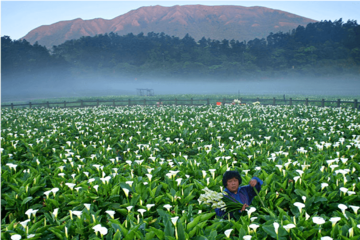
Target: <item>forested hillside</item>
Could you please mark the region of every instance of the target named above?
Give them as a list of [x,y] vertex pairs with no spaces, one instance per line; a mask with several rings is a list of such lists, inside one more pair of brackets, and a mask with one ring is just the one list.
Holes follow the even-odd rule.
[[1,37],[1,76],[3,81],[9,78],[14,77],[24,76],[28,79],[36,79],[41,76],[51,78],[58,76],[60,70],[63,76],[70,76],[70,65],[62,56],[56,55],[51,55],[45,47],[36,43],[32,45],[25,40],[14,41],[8,36]]
[[34,72],[47,69],[50,75],[53,68],[70,68],[73,77],[89,77],[98,74],[109,78],[126,75],[137,78],[184,76],[201,77],[213,76],[218,77],[240,78],[261,77],[318,76],[324,77],[331,76],[360,76],[360,27],[356,21],[349,21],[344,24],[341,19],[336,21],[323,21],[315,23],[310,23],[305,27],[299,26],[291,32],[272,33],[265,39],[257,39],[241,42],[229,39],[225,39],[221,41],[203,38],[197,42],[191,36],[187,35],[183,38],[165,35],[164,33],[132,34],[121,36],[113,33],[91,37],[83,37],[77,40],[71,40],[53,47],[50,55],[44,47],[36,45],[32,46],[25,41],[12,41],[7,37],[2,37],[2,76],[6,78],[7,74],[16,71]]

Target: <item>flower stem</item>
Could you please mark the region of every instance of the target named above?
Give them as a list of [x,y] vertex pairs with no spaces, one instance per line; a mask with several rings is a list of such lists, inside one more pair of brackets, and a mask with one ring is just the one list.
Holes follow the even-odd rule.
[[253,188],[259,198],[261,202],[263,207],[265,208],[265,206],[261,198],[260,197],[258,192],[256,188],[254,186]]

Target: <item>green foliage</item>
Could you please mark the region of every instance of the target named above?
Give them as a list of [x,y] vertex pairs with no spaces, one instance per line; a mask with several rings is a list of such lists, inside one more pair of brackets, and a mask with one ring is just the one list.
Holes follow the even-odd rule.
[[59,75],[59,71],[64,77],[68,73],[70,65],[68,63],[64,58],[58,55],[50,55],[49,51],[43,46],[36,43],[32,45],[24,39],[25,40],[13,40],[8,36],[3,36],[1,39],[1,75],[4,80],[12,76],[20,76],[20,74],[26,74],[28,79],[35,79],[44,75],[51,79]]
[[[360,215],[351,208],[359,204],[359,156],[360,126],[358,110],[349,108],[326,108],[299,106],[226,105],[222,106],[175,106],[114,108],[110,107],[59,109],[1,109],[1,130],[1,187],[2,239],[11,239],[10,235],[19,234],[25,240],[31,233],[37,239],[225,239],[225,230],[232,229],[229,239],[242,239],[246,234],[261,239],[317,239],[323,236],[341,236],[345,239],[358,239],[360,235],[359,223]],[[256,208],[255,212],[239,215],[237,220],[217,217],[212,209],[197,201],[205,186],[214,191],[221,192],[223,174],[228,169],[239,171],[245,185],[254,175],[265,181],[251,205]],[[320,226],[313,221],[314,217],[322,217],[326,222]],[[339,221],[332,228],[331,217],[339,217]],[[340,202],[348,207],[344,213],[339,208]],[[301,211],[295,206],[296,202],[305,204]],[[290,231],[284,229],[288,224],[296,225]],[[259,225],[256,234],[251,224]],[[350,236],[349,228],[354,230],[354,237]],[[260,197],[266,207],[261,207]],[[213,176],[209,169],[216,169]],[[280,226],[277,233],[276,222]],[[342,188],[346,188],[348,192],[344,193]]]
[[30,73],[37,72],[47,69],[51,72],[61,66],[62,70],[72,68],[72,76],[88,78],[100,73],[101,77],[116,78],[120,75],[124,77],[164,77],[175,76],[182,77],[186,76],[199,77],[223,77],[245,79],[250,77],[305,76],[320,76],[327,77],[337,75],[342,77],[346,73],[353,77],[358,75],[360,67],[360,26],[354,21],[344,22],[340,19],[333,22],[325,21],[310,23],[305,27],[299,26],[291,32],[270,33],[267,38],[255,39],[245,42],[225,39],[221,41],[202,38],[197,42],[188,34],[182,39],[162,33],[149,32],[146,36],[142,33],[135,35],[131,33],[123,36],[113,33],[97,35],[93,37],[82,37],[76,40],[70,40],[51,49],[51,56],[47,49],[37,44],[31,45],[24,40],[12,41],[8,36],[2,37],[2,73],[4,77],[19,71]]

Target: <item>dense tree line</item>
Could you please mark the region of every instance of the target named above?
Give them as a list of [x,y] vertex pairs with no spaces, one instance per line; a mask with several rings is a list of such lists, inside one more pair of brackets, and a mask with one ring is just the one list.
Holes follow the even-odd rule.
[[52,48],[50,53],[43,47],[36,44],[32,46],[25,41],[12,41],[8,38],[2,38],[2,68],[9,72],[20,67],[27,71],[35,71],[42,68],[58,66],[70,68],[73,76],[90,76],[98,73],[104,76],[113,77],[126,74],[134,77],[145,78],[151,76],[214,76],[246,78],[250,76],[265,77],[296,76],[306,75],[311,76],[350,75],[357,76],[360,72],[360,27],[355,20],[344,23],[341,19],[336,21],[323,21],[315,23],[310,23],[305,27],[301,26],[288,33],[272,33],[265,39],[255,39],[247,42],[243,41],[225,39],[221,41],[203,38],[196,42],[191,36],[187,35],[182,39],[162,33],[134,34],[129,34],[122,36],[112,33],[90,37],[82,37],[76,40],[71,40]]
[[[8,36],[1,37],[1,68],[2,86],[6,86],[10,84],[14,86],[20,85],[25,86],[31,86],[50,85],[55,83],[58,79],[71,76],[71,66],[63,57],[55,55],[51,55],[47,48],[36,43],[32,45],[27,40],[18,40],[14,41]],[[44,84],[32,84],[38,80],[42,79]]]

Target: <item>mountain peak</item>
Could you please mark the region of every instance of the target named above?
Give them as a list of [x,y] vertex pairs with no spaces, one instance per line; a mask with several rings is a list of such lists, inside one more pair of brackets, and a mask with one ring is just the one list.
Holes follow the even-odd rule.
[[259,6],[250,7],[223,5],[221,6],[211,6],[196,4],[198,5],[177,5],[169,7],[160,6],[160,5],[141,7],[109,20],[101,18],[86,20],[79,18],[72,20],[58,22],[50,25],[43,25],[31,31],[23,38],[32,44],[38,41],[39,44],[48,47],[61,44],[67,40],[79,38],[83,36],[93,36],[112,32],[122,35],[130,33],[137,34],[141,32],[145,34],[149,32],[163,32],[168,35],[172,36],[176,36],[181,38],[188,34],[196,40],[200,40],[203,37],[218,40],[228,39],[229,40],[233,39],[241,41],[247,41],[256,38],[262,38],[268,36],[270,32],[285,32],[294,29],[300,25],[305,26],[309,23],[317,21],[286,12]]

